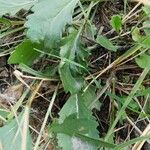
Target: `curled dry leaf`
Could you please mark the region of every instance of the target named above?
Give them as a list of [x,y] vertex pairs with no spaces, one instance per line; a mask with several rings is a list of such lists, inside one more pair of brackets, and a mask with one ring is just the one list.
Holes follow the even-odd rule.
[[4,103],[8,103],[6,104],[11,103],[15,103],[21,96],[23,92],[23,84],[19,84],[11,86],[2,93],[0,93],[0,103],[3,102]]

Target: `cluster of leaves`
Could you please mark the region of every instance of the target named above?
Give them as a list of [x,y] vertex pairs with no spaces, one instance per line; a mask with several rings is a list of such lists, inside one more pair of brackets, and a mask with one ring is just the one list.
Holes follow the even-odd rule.
[[[78,31],[79,30],[73,27],[72,29],[67,31],[66,35],[63,35],[63,32],[66,26],[72,23],[72,17],[74,9],[79,1],[77,0],[47,0],[31,1],[27,0],[19,2],[16,0],[12,2],[10,0],[6,1],[0,1],[0,10],[1,8],[0,16],[8,13],[12,15],[16,14],[19,10],[23,9],[27,9],[31,8],[32,14],[29,15],[25,24],[26,29],[25,34],[26,34],[26,38],[22,43],[17,46],[11,55],[8,61],[9,64],[18,64],[21,66],[31,67],[36,60],[37,62],[41,55],[45,54],[52,58],[60,60],[60,62],[57,68],[63,85],[66,92],[70,92],[71,96],[63,108],[60,112],[59,122],[54,122],[50,128],[50,132],[56,133],[58,141],[60,147],[67,150],[74,149],[73,146],[77,147],[76,142],[81,143],[80,146],[83,147],[87,147],[91,149],[95,149],[95,145],[91,144],[90,145],[86,142],[81,141],[82,137],[87,136],[87,138],[98,138],[97,123],[94,117],[92,117],[91,112],[88,108],[91,102],[94,95],[88,95],[90,90],[92,92],[90,94],[94,94],[93,89],[88,89],[88,91],[81,96],[81,89],[84,87],[85,83],[84,79],[82,75],[87,71],[87,64],[86,60],[89,55],[89,51],[85,47],[81,40],[81,35],[82,29]],[[2,146],[5,148],[7,145],[6,141],[3,142],[4,138],[1,136],[2,142]],[[1,128],[1,132],[5,132],[7,130],[5,126]],[[8,125],[8,128],[12,128],[12,124],[15,124],[15,121],[14,121]],[[15,133],[8,133],[12,136],[9,137],[11,140]],[[16,138],[17,145],[16,150],[20,145]],[[81,137],[77,135],[81,133]],[[15,142],[12,144],[15,146]]]
[[[26,37],[23,42],[16,47],[9,58],[8,63],[11,64],[18,64],[25,69],[25,65],[29,68],[44,55],[48,55],[52,59],[56,59],[60,61],[57,67],[57,71],[66,93],[70,93],[70,96],[66,103],[61,110],[59,114],[59,118],[49,125],[49,133],[55,133],[58,141],[58,145],[65,150],[86,149],[94,150],[100,146],[114,148],[115,145],[100,140],[97,129],[98,124],[92,114],[92,108],[100,106],[99,102],[90,107],[93,101],[96,97],[94,88],[90,86],[84,91],[87,85],[87,82],[84,78],[84,74],[89,73],[87,59],[90,54],[90,52],[83,41],[81,36],[84,31],[84,27],[88,26],[90,23],[87,16],[89,12],[85,14],[85,21],[81,27],[73,25],[70,27],[74,10],[80,4],[79,0],[31,0],[22,0],[24,1],[16,0],[13,1],[9,0],[0,0],[0,15],[9,14],[13,15],[22,9],[31,9],[32,13],[26,17],[27,20],[24,26],[26,27],[25,33]],[[0,129],[0,139],[3,147],[7,149],[7,143],[3,140],[5,134],[10,135],[9,138],[11,144],[11,140],[15,135],[17,123],[14,121]],[[145,30],[145,36],[140,36],[139,29],[135,28],[132,33],[132,36],[136,43],[142,47],[149,48],[150,35],[149,28]],[[100,34],[94,41],[103,47],[113,52],[117,51],[117,47],[112,44],[112,42]],[[112,16],[111,23],[110,23],[114,31],[119,34],[122,27],[122,17],[118,15]],[[146,52],[136,59],[139,66],[143,68],[150,68],[150,55]],[[150,17],[149,15],[150,9],[146,7],[143,7],[147,17]],[[11,132],[3,134],[3,133],[8,130],[13,127],[12,134]],[[32,147],[30,142],[29,146],[28,150]],[[145,21],[144,25],[150,22]],[[31,71],[32,74],[37,71]],[[17,146],[13,149],[19,149]],[[17,135],[16,142],[19,138]],[[16,145],[15,142],[12,144]],[[20,144],[16,146],[22,145]]]

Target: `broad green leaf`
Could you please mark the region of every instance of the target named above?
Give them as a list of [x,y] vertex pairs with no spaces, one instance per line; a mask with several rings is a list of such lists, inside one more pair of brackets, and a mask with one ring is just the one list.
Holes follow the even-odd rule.
[[63,123],[63,122],[66,118],[67,117],[70,115],[75,113],[76,111],[76,106],[77,108],[76,103],[76,94],[71,96],[70,96],[66,103],[64,105],[59,113],[59,123]]
[[86,58],[89,56],[89,52],[88,51],[84,46],[81,41],[80,36],[78,31],[75,30],[67,36],[62,39],[60,54],[60,56],[62,59],[66,59],[70,61],[70,64],[75,65],[71,62],[77,63],[81,66],[83,66],[79,68],[86,68],[87,64],[86,62]]
[[64,90],[67,92],[71,92],[71,94],[72,94],[76,93],[80,91],[83,85],[83,81],[82,77],[78,76],[74,76],[71,71],[70,66],[71,65],[67,62],[65,62],[64,65],[63,64],[60,68],[59,66],[59,71],[60,77],[64,87]]
[[66,24],[70,24],[72,20],[72,17],[73,11],[78,1],[79,0],[39,0],[38,3],[35,4],[32,9],[33,13],[27,17],[28,20],[25,25],[28,28],[27,35],[32,41],[38,42],[43,41],[45,42],[45,46],[49,48],[58,47],[58,44],[62,35],[62,31],[66,25]]
[[120,15],[113,15],[111,18],[111,19],[110,23],[114,30],[115,30],[118,34],[120,30],[122,25],[122,20]]
[[40,55],[40,53],[33,49],[36,48],[40,48],[40,45],[33,43],[29,40],[27,40],[23,41],[20,45],[17,46],[15,50],[11,55],[9,58],[8,63],[11,64],[20,64],[22,63],[28,65],[32,65],[35,59],[37,59]]
[[[81,74],[83,74],[84,66],[87,65],[85,62],[85,58],[86,58],[88,54],[85,50],[82,45],[79,41],[79,36],[77,31],[74,32],[70,34],[62,40],[62,44],[60,52],[61,62],[59,66],[59,72],[61,80],[63,84],[64,88],[66,92],[71,92],[72,94],[76,93],[80,91],[83,85],[83,79],[81,76]],[[74,64],[77,63],[81,65],[84,65],[82,68]],[[67,62],[66,60],[67,58]],[[72,63],[73,62],[75,63]]]
[[144,47],[146,48],[150,48],[150,36],[143,36],[141,40],[140,42],[139,40],[139,44]]
[[[98,139],[98,131],[96,129],[97,125],[98,125],[93,117],[91,112],[87,108],[80,97],[81,96],[75,95],[71,96],[61,110],[59,114],[59,124],[63,124],[65,119],[71,115],[76,113],[76,119],[81,119],[89,120],[91,121],[93,125],[92,126],[86,135],[87,136],[89,137]],[[60,133],[56,135],[58,136],[57,137],[59,146],[63,148],[63,150],[74,150],[80,145],[79,149],[85,147],[86,147],[87,150],[94,150],[97,148],[94,145],[84,141],[81,141],[83,140],[74,136],[76,135],[72,136],[66,134]],[[85,123],[85,128],[87,128],[86,125]],[[81,125],[80,123],[79,127]]]
[[[22,134],[21,132],[22,128],[18,127],[18,123],[20,123],[21,119],[21,115],[18,120],[20,122],[15,121],[17,120],[15,119],[10,122],[9,122],[4,126],[0,128],[0,144],[3,150],[19,150],[21,149],[22,139],[23,136],[20,134]],[[32,144],[31,137],[28,131],[26,142],[27,150],[31,150],[32,148]]]
[[81,96],[81,98],[84,102],[86,106],[87,107],[91,109],[91,111],[94,107],[95,108],[98,110],[100,110],[101,103],[98,101],[91,107],[91,105],[96,98],[97,98],[96,93],[96,88],[94,86],[90,86]]
[[97,37],[96,42],[102,46],[103,47],[111,51],[112,51],[116,52],[117,50],[117,48],[113,45],[111,41],[105,37],[101,35]]
[[[88,134],[89,131],[92,130],[93,127],[95,127],[95,125],[94,121],[86,118],[79,118],[79,120],[75,114],[73,114],[66,118],[62,124],[54,123],[52,125],[50,129],[52,131],[56,133],[63,133],[70,136],[73,136],[72,143],[72,149],[69,150],[79,150],[77,149],[84,150],[92,150],[92,147],[89,147],[89,143],[91,143],[97,146],[97,149],[100,146],[105,146],[111,148],[115,147],[115,145],[111,144],[110,144],[99,139],[95,139],[88,136],[85,134]],[[81,138],[82,140],[82,141],[80,140]],[[77,137],[79,138],[74,138]],[[65,150],[67,150],[66,148]]]
[[136,58],[136,63],[142,68],[150,68],[150,55],[144,54],[140,56],[141,57]]
[[34,5],[37,1],[38,0],[0,0],[0,16],[1,16],[7,13],[11,15],[15,15],[16,13],[22,9],[30,9],[30,7]]
[[52,124],[51,129],[53,132],[58,133],[62,133],[72,136],[76,135],[76,133],[84,134],[88,134],[90,130],[94,127],[95,127],[95,122],[92,122],[94,121],[86,118],[79,118],[78,120],[77,115],[78,114],[73,114],[69,116],[63,121],[63,123],[62,124],[54,123]]

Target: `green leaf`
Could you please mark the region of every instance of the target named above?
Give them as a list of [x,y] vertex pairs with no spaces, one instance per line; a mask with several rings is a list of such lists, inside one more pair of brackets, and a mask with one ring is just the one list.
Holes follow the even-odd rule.
[[150,68],[150,55],[144,54],[140,56],[141,57],[136,58],[136,63],[142,68]]
[[[83,85],[83,79],[81,74],[83,74],[83,70],[85,73],[85,69],[82,68],[86,68],[87,63],[85,63],[86,57],[88,56],[88,52],[86,51],[85,50],[83,46],[79,41],[79,35],[77,31],[74,31],[74,32],[70,34],[62,40],[62,44],[60,52],[61,62],[59,66],[59,72],[61,80],[63,84],[64,88],[66,92],[71,92],[71,95],[80,91]],[[79,67],[79,65],[82,66],[84,67]],[[75,64],[79,64],[78,66]],[[66,60],[67,58],[67,62]]]
[[[115,145],[105,142],[99,139],[95,139],[90,137],[86,135],[95,125],[94,121],[93,121],[89,119],[84,118],[78,119],[75,114],[73,114],[66,118],[62,124],[60,124],[56,123],[56,122],[52,124],[50,130],[56,133],[62,133],[66,134],[70,136],[74,136],[74,137],[72,140],[72,149],[69,150],[73,150],[80,149],[92,150],[94,148],[90,147],[89,147],[88,143],[92,143],[92,144],[97,146],[97,148],[102,145],[111,148],[115,147]],[[80,141],[81,138],[84,141]],[[78,137],[79,138],[74,138],[76,137]],[[66,148],[65,150],[67,150]]]
[[2,126],[4,120],[4,122],[8,121],[6,120],[7,116],[9,113],[10,112],[4,109],[1,109],[0,107],[0,126]]
[[142,46],[146,48],[150,48],[150,36],[142,36],[144,37],[140,40],[142,41],[139,41],[139,44]]
[[84,134],[88,134],[90,130],[94,127],[95,127],[95,122],[92,122],[94,121],[86,118],[80,118],[78,119],[76,114],[73,114],[71,115],[64,120],[62,124],[54,123],[53,123],[51,127],[51,131],[52,131],[56,133],[62,133],[72,136],[76,135],[76,133]]
[[75,57],[75,55],[79,50],[80,52],[79,41],[79,36],[77,31],[73,31],[73,32],[64,38],[63,37],[61,49],[60,52],[61,59],[62,58],[66,58],[72,61],[74,61]]
[[85,36],[94,40],[95,40],[95,37],[97,29],[95,25],[90,21],[88,21],[85,26],[84,33],[85,31],[84,36]]
[[64,87],[64,89],[66,92],[70,92],[71,94],[78,93],[81,89],[83,85],[83,80],[81,76],[77,76],[77,75],[75,76],[73,75],[70,68],[70,64],[68,62],[64,62],[64,66],[63,64],[60,68],[59,66],[59,71],[60,77]]
[[[98,132],[96,128],[98,125],[95,119],[92,115],[91,111],[87,109],[87,108],[83,102],[83,100],[76,94],[77,95],[72,95],[68,100],[61,110],[59,114],[59,124],[63,124],[66,119],[74,114],[76,114],[76,118],[74,122],[81,120],[79,121],[81,121],[79,125],[76,126],[81,127],[88,129],[86,134],[85,135],[89,137],[98,139]],[[69,135],[67,134],[63,134],[63,132],[58,134],[57,135],[58,143],[60,147],[61,147],[65,150],[73,150],[78,146],[76,145],[80,146],[79,149],[84,147],[85,148],[86,146],[86,149],[95,150],[96,148],[93,144],[83,141],[79,138],[74,135],[74,136]],[[91,122],[89,123],[93,125],[89,128],[89,127],[86,123],[82,123],[82,120],[85,120],[85,122]],[[77,129],[76,132],[73,132],[73,128],[70,125],[71,131],[72,129],[72,134],[78,134]],[[69,133],[69,130],[68,131]]]
[[9,113],[10,112],[4,109],[1,109],[0,107],[0,116],[5,117],[3,118],[7,118],[7,116]]
[[[139,28],[136,27],[132,32],[132,39],[137,42],[138,42],[138,44],[146,48],[150,48],[150,28],[146,28],[146,26],[144,29],[146,36],[144,36],[140,35],[140,31]],[[149,21],[145,21],[144,24],[144,25],[149,24]]]
[[140,96],[145,96],[150,95],[150,88],[145,88],[147,89],[139,90],[136,95],[137,97]]
[[144,5],[146,6],[142,7],[144,12],[145,12],[146,16],[150,17],[150,6]]
[[[126,97],[126,96],[119,97],[119,96],[113,94],[108,92],[107,94],[109,94],[107,95],[113,99],[115,99],[118,104],[118,108],[119,110],[124,103],[125,103]],[[139,108],[139,107],[135,101],[131,101],[127,107],[128,109],[132,111],[133,109],[134,112],[138,112]],[[126,114],[124,113],[123,119],[126,119]]]
[[94,101],[97,97],[95,93],[96,93],[96,88],[94,86],[91,86],[82,94],[81,98],[84,102],[87,108],[90,108],[92,111],[93,108],[97,108],[95,109],[100,110],[101,103],[98,101],[91,107],[92,102],[93,104],[93,99]]
[[116,146],[117,145],[107,142],[106,142],[102,139],[98,139],[89,137],[82,134],[77,134],[78,137],[85,140],[86,141],[90,141],[88,142],[95,144],[93,145],[97,145],[97,147],[104,147],[106,148],[104,149],[109,148],[109,150],[115,148]]
[[122,25],[122,20],[120,15],[113,15],[111,18],[111,19],[110,23],[114,30],[115,30],[118,34],[120,30]]
[[[49,67],[48,70],[50,72],[46,73],[41,71],[37,71],[24,64],[21,64],[17,67],[20,68],[23,72],[27,72],[27,73],[35,76],[40,78],[44,78],[51,79],[50,77],[52,76],[52,72],[51,74],[52,69],[58,69],[56,68],[58,67],[50,69]],[[56,78],[56,75],[55,76]]]
[[96,42],[102,46],[103,47],[111,51],[112,51],[116,52],[117,50],[117,48],[112,44],[110,40],[105,37],[101,35],[97,37]]
[[150,21],[148,20],[146,20],[143,24],[143,25],[145,28],[144,27],[144,31],[146,35],[146,36],[150,36],[150,29],[149,24],[150,26]]
[[73,11],[78,1],[79,0],[43,0],[39,0],[38,3],[35,4],[32,9],[33,13],[27,17],[28,20],[25,25],[28,28],[27,35],[32,41],[38,42],[43,41],[45,42],[45,46],[49,48],[58,47],[58,44],[62,35],[62,31],[64,28],[66,24],[70,24],[72,20],[72,17]]
[[0,16],[1,16],[7,13],[11,15],[15,15],[16,13],[22,9],[30,9],[30,7],[34,5],[36,1],[37,0],[0,0]]
[[132,39],[137,42],[142,40],[144,38],[140,35],[140,31],[138,27],[134,28],[134,30],[132,32]]
[[9,58],[8,63],[11,64],[18,64],[22,63],[28,65],[32,65],[35,59],[37,59],[40,55],[40,53],[33,49],[36,48],[38,48],[36,49],[40,48],[40,45],[33,43],[29,40],[27,40],[23,41],[20,45],[17,46],[15,50],[11,55]]
[[[21,119],[21,115],[18,119],[19,122],[15,121],[17,120],[15,119],[10,122],[9,122],[4,126],[0,128],[0,144],[3,150],[20,150],[21,148],[22,140],[22,136],[23,138],[21,131],[22,130],[19,126],[18,128],[18,123],[20,123]],[[30,150],[32,149],[32,144],[31,137],[28,131],[26,142],[27,149]]]
[[63,122],[67,116],[68,117],[70,115],[75,113],[76,111],[76,106],[77,108],[76,103],[76,94],[71,96],[70,96],[66,103],[64,105],[59,113],[59,123],[63,123]]
[[1,26],[0,33],[4,32],[5,30],[10,29],[8,28],[12,25],[11,24],[10,20],[4,18],[0,18],[0,22],[2,25]]

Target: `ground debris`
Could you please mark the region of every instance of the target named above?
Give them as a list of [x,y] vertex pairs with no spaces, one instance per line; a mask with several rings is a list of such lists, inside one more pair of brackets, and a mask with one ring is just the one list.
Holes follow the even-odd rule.
[[9,87],[2,93],[0,93],[0,104],[2,102],[7,104],[12,103],[12,104],[16,102],[21,96],[23,92],[23,84],[15,84],[17,85],[13,85]]

